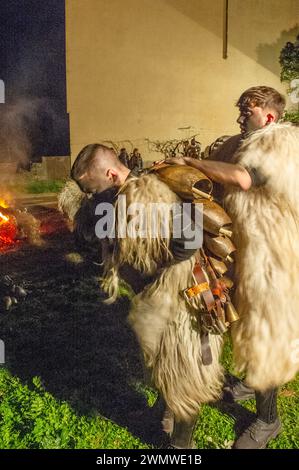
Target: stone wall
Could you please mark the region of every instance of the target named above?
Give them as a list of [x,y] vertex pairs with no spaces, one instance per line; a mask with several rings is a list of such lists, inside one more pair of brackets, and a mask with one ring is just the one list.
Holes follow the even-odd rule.
[[31,170],[32,174],[38,178],[44,180],[62,180],[68,178],[70,175],[70,159],[69,155],[64,157],[42,157],[42,163],[34,163]]

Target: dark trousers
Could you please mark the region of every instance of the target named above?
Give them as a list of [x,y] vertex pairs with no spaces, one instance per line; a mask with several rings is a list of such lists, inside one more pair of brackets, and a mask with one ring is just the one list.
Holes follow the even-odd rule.
[[277,402],[278,388],[274,388],[262,393],[255,391],[256,399],[256,404],[257,418],[258,418],[267,423],[272,423],[276,420],[278,416],[277,411]]
[[192,438],[197,419],[196,415],[187,422],[185,421],[181,422],[177,422],[175,419],[173,433],[172,433],[170,442],[173,447],[178,448],[188,449],[193,448],[193,442]]

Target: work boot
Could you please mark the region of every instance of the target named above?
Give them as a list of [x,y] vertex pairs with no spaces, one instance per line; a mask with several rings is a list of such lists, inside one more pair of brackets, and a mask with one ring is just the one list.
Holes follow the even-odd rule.
[[267,445],[270,440],[275,438],[281,431],[282,426],[280,421],[278,417],[273,423],[267,423],[257,418],[242,434],[234,443],[233,449],[264,449]]
[[168,448],[177,449],[192,449],[196,448],[195,444],[192,438],[197,419],[197,415],[187,422],[185,421],[180,422],[174,421],[174,429],[170,441]]
[[237,378],[233,376],[229,376],[223,388],[223,400],[228,401],[241,401],[255,398],[255,391],[244,383],[244,382]]
[[269,441],[277,436],[280,432],[282,428],[277,412],[277,399],[278,391],[277,387],[272,389],[269,389],[263,392],[257,391],[255,392],[256,398],[256,403],[257,417],[256,421],[249,426],[237,440],[234,445],[234,449],[262,449],[266,447]]

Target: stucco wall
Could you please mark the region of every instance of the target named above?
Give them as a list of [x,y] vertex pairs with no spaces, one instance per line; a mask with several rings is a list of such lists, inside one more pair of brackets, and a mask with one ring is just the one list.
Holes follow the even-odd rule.
[[68,112],[70,112],[72,160],[85,144],[97,141],[113,141],[122,146],[122,141],[130,140],[141,150],[145,159],[156,159],[158,155],[150,151],[145,139],[156,140],[186,138],[199,132],[198,138],[204,145],[220,135],[237,132],[235,102],[242,91],[250,86],[261,84],[270,85],[284,92],[286,87],[280,83],[278,58],[280,50],[287,40],[294,40],[299,30],[299,0],[229,0],[228,58],[223,60],[222,52],[223,0],[66,0],[66,7]]

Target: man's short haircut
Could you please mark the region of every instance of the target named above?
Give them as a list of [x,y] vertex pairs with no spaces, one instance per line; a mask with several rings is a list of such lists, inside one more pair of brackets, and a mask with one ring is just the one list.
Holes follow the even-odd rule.
[[245,109],[249,107],[256,106],[263,108],[270,108],[276,111],[278,120],[282,117],[286,105],[286,101],[283,95],[281,95],[278,91],[271,87],[265,86],[255,86],[257,87],[252,87],[243,92],[238,101],[236,105],[240,110]]
[[113,149],[101,144],[96,143],[94,144],[90,144],[84,147],[79,153],[72,167],[71,172],[71,178],[78,182],[83,175],[89,171],[92,165],[96,155],[97,151],[108,152],[112,154],[116,154]]

